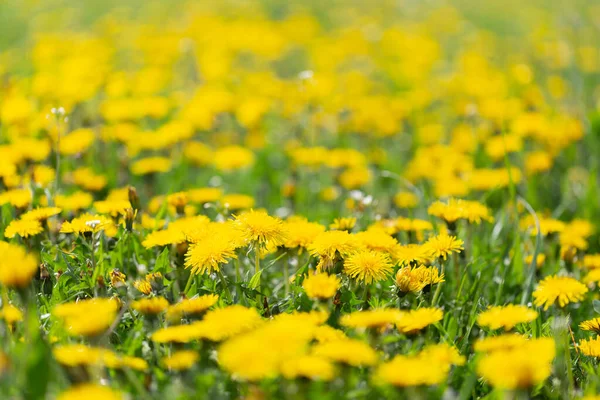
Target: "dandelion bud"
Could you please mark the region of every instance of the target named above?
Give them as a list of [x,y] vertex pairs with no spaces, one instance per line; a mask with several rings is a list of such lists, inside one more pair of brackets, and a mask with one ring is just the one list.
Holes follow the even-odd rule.
[[132,208],[126,208],[124,212],[126,230],[130,232],[133,230],[133,224],[135,220],[137,214],[137,210],[135,210]]
[[128,197],[132,207],[135,211],[141,209],[140,205],[140,201],[136,190],[134,186],[129,186],[128,189]]

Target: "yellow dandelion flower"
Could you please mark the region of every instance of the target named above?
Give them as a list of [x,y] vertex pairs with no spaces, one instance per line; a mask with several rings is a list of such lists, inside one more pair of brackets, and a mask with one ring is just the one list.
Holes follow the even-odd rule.
[[132,209],[131,203],[127,200],[106,200],[102,201],[97,201],[93,203],[93,206],[99,214],[108,214],[114,217],[124,214],[126,209]]
[[0,194],[0,205],[7,204],[7,203],[17,208],[23,209],[27,207],[31,203],[32,199],[32,194],[30,190],[26,189],[13,189]]
[[417,264],[424,264],[428,263],[432,259],[430,250],[426,247],[422,245],[416,244],[410,244],[406,245],[398,245],[393,248],[390,254],[391,254],[392,258],[400,264],[405,266]]
[[287,379],[293,379],[301,377],[313,380],[321,380],[328,381],[334,378],[335,371],[333,365],[329,360],[322,357],[311,355],[304,355],[298,357],[292,358],[284,361],[281,366],[281,374]]
[[307,248],[312,242],[314,238],[325,231],[325,227],[321,224],[310,222],[304,219],[297,218],[295,219],[289,219],[284,222],[285,237],[283,245],[287,248],[292,249],[297,249],[300,251]]
[[399,387],[406,387],[439,384],[445,380],[449,371],[449,365],[444,363],[436,362],[418,354],[413,356],[404,356],[400,355],[393,358],[391,361],[381,364],[374,373],[373,378],[375,383],[382,384],[387,384]]
[[90,383],[83,383],[74,386],[61,393],[57,398],[57,400],[78,400],[82,399],[99,400],[121,400],[125,397],[121,393],[108,387]]
[[334,219],[334,221],[330,226],[330,230],[350,231],[353,229],[356,223],[356,218],[352,217],[346,217],[344,218],[338,218]]
[[134,288],[138,290],[140,292],[146,295],[149,295],[152,291],[152,287],[151,283],[144,279],[142,280],[136,280],[133,284]]
[[56,206],[60,208],[66,212],[75,212],[79,210],[87,208],[91,205],[93,201],[93,197],[90,193],[79,191],[73,193],[69,195],[62,195],[60,194],[56,195],[55,202]]
[[525,306],[510,304],[505,306],[495,306],[490,308],[478,315],[477,322],[480,326],[484,326],[494,330],[497,329],[503,328],[508,331],[515,327],[517,324],[522,323],[530,322],[536,319],[538,315],[537,312]]
[[228,194],[223,196],[220,200],[220,202],[226,209],[231,210],[243,210],[250,209],[254,206],[255,202],[254,198],[251,196],[243,194]]
[[340,281],[338,277],[334,275],[329,275],[325,273],[319,273],[315,274],[311,274],[304,279],[302,286],[309,298],[314,299],[320,299],[322,300],[332,298],[336,293],[340,286]]
[[27,286],[38,269],[38,263],[35,256],[28,254],[24,248],[18,245],[0,241],[0,283],[10,288],[19,288]]
[[519,334],[504,334],[497,336],[492,336],[477,340],[474,345],[474,350],[477,352],[482,352],[487,353],[496,351],[501,350],[509,350],[515,348],[521,347],[527,342],[527,338]]
[[317,342],[322,343],[332,341],[336,341],[348,339],[344,332],[340,330],[327,325],[323,325],[325,326],[320,326],[315,329],[314,333],[314,337]]
[[371,366],[377,363],[377,354],[368,344],[359,340],[349,339],[332,341],[316,344],[312,349],[312,354],[336,362],[346,364],[353,366]]
[[246,240],[260,246],[265,247],[268,245],[278,245],[283,244],[285,237],[285,233],[282,221],[278,218],[270,216],[264,211],[249,210],[251,211],[240,214],[235,217],[235,222],[236,226],[242,233]]
[[54,307],[52,314],[63,321],[63,323],[69,334],[75,336],[95,336],[102,333],[111,326],[117,316],[118,305],[116,301],[112,299],[100,298],[91,299],[74,302],[60,304]]
[[442,320],[443,316],[442,310],[435,308],[422,308],[404,313],[396,324],[399,331],[408,334],[413,334],[418,332],[428,326]]
[[428,345],[421,351],[420,355],[428,360],[433,363],[440,364],[452,365],[461,366],[466,363],[466,358],[460,354],[456,347],[450,345],[445,343],[441,343],[435,344]]
[[165,298],[161,297],[154,297],[152,298],[148,298],[135,301],[131,302],[131,307],[135,310],[143,314],[150,315],[155,315],[160,313],[164,311],[168,308],[169,304]]
[[22,220],[33,220],[44,221],[53,216],[60,214],[62,210],[58,207],[40,207],[42,208],[37,208],[24,213],[21,217]]
[[458,239],[454,236],[450,236],[446,234],[442,234],[432,237],[423,245],[426,249],[430,251],[431,255],[436,258],[442,258],[445,260],[449,254],[455,253],[459,253],[464,249],[462,240]]
[[189,299],[184,299],[177,303],[170,306],[167,310],[167,319],[170,321],[175,321],[185,315],[199,315],[203,313],[211,307],[218,301],[219,295],[209,294]]
[[554,357],[554,341],[549,338],[544,338],[528,341],[519,347],[508,350],[498,350],[487,354],[479,360],[477,367],[477,373],[487,381],[494,387],[507,390],[526,389],[543,382],[550,376],[552,369],[552,361]]
[[187,196],[190,202],[203,204],[208,203],[216,203],[223,195],[223,190],[219,188],[207,187],[201,188],[191,189],[187,191]]
[[534,300],[534,304],[539,307],[544,306],[544,310],[546,310],[551,306],[557,302],[561,308],[572,302],[578,302],[582,300],[589,289],[583,284],[573,278],[555,275],[544,278],[539,284],[533,293]]
[[145,175],[157,173],[163,173],[167,172],[171,169],[172,163],[169,158],[156,156],[157,157],[149,157],[138,160],[131,164],[130,167],[131,172],[135,175]]
[[178,343],[187,343],[202,338],[205,331],[202,327],[199,322],[188,325],[178,325],[160,329],[154,332],[151,336],[151,340],[158,343],[169,343],[173,342]]
[[598,334],[600,334],[600,318],[594,318],[590,320],[583,321],[579,326],[582,330],[589,331],[593,331]]
[[395,283],[399,291],[403,293],[418,293],[428,286],[444,282],[444,274],[440,274],[437,267],[429,267],[421,265],[417,267],[404,267],[399,269],[396,274]]
[[217,309],[207,312],[200,324],[205,331],[203,337],[215,342],[220,341],[252,329],[259,325],[263,321],[255,308],[247,308],[240,305],[233,305],[223,308]]
[[398,192],[393,199],[395,205],[399,208],[412,208],[416,207],[419,201],[418,196],[413,193],[409,192]]
[[162,359],[161,363],[170,370],[177,371],[186,370],[191,368],[198,361],[200,357],[198,353],[194,351],[188,350],[182,350],[175,352],[169,356]]
[[403,314],[400,310],[394,309],[375,309],[377,310],[358,311],[342,316],[339,323],[343,326],[354,328],[374,328],[385,329],[394,325],[400,320]]
[[367,249],[387,253],[392,253],[398,245],[397,240],[388,234],[385,230],[378,228],[371,228],[366,231],[357,233],[355,236],[360,245]]
[[385,280],[392,271],[392,264],[389,255],[375,251],[359,251],[349,256],[344,262],[344,270],[347,275],[359,281],[369,284],[375,281]]
[[11,304],[5,304],[1,310],[0,308],[0,319],[3,319],[9,327],[13,327],[15,323],[23,320],[23,313],[18,308]]
[[190,245],[186,254],[185,267],[191,269],[191,273],[196,275],[216,272],[220,271],[220,265],[228,263],[230,259],[237,259],[236,250],[237,244],[228,237],[219,235],[208,236],[208,237],[201,241]]
[[158,246],[164,246],[181,243],[185,242],[186,238],[183,232],[179,230],[175,229],[169,227],[169,228],[162,230],[155,231],[148,234],[143,241],[142,244],[145,248],[150,248]]
[[115,229],[114,223],[107,217],[99,215],[84,214],[69,221],[67,221],[62,224],[60,231],[62,233],[89,234],[95,233],[104,230],[110,231]]
[[600,337],[596,337],[588,340],[584,339],[579,342],[578,347],[584,355],[595,357],[600,357]]
[[354,251],[358,248],[358,244],[354,236],[345,231],[328,231],[330,232],[325,232],[315,237],[309,248],[310,253],[314,256],[319,256],[320,260],[317,268],[320,270],[327,270],[333,267],[335,261],[338,256],[343,257]]
[[212,158],[214,166],[220,171],[229,172],[250,167],[254,162],[254,153],[246,148],[239,146],[227,146],[216,150],[213,154],[213,158]]
[[4,236],[8,238],[12,238],[17,235],[24,238],[37,235],[43,231],[43,227],[39,221],[35,219],[20,219],[11,221],[4,231]]

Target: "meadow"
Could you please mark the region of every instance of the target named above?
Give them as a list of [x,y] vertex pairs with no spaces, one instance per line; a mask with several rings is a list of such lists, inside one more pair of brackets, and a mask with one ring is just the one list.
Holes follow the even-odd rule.
[[7,0],[0,5],[0,399],[266,399],[598,399],[600,391],[600,231],[599,165],[600,161],[600,3],[589,1],[364,1],[223,1]]

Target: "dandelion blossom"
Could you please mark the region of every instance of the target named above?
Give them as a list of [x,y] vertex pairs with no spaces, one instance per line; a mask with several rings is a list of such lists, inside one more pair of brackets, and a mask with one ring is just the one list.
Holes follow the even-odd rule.
[[493,329],[498,329],[503,328],[506,330],[510,330],[520,323],[524,323],[532,321],[537,318],[538,314],[536,311],[532,310],[525,306],[510,304],[506,306],[495,306],[489,308],[478,316],[477,322],[480,326],[484,326]]
[[598,334],[600,334],[600,318],[594,318],[590,320],[583,321],[579,326],[582,330],[589,331],[593,331]]
[[434,258],[442,258],[445,260],[449,254],[455,253],[459,253],[464,249],[462,240],[458,239],[454,236],[450,236],[446,234],[441,234],[430,238],[424,245],[424,246],[430,253]]
[[43,228],[39,221],[35,219],[20,219],[11,221],[4,231],[4,236],[8,238],[12,238],[17,235],[24,238],[37,235],[43,231]]
[[573,278],[554,275],[556,276],[550,276],[543,279],[533,293],[534,300],[534,304],[539,307],[544,306],[544,311],[557,302],[561,308],[572,302],[578,302],[582,300],[589,289],[585,285]]
[[369,284],[375,281],[380,281],[386,279],[388,275],[392,273],[392,264],[388,255],[375,251],[360,251],[346,258],[344,265],[344,270],[347,275],[359,281]]
[[412,334],[416,333],[421,330],[430,325],[438,322],[443,319],[443,314],[442,310],[435,308],[420,308],[422,309],[412,310],[402,315],[402,316],[396,324],[397,328],[403,333]]
[[215,236],[210,236],[203,240],[190,246],[186,254],[185,267],[191,269],[191,273],[198,275],[220,271],[220,265],[226,263],[231,259],[237,258],[236,251],[236,243],[226,236],[213,235]]
[[312,299],[329,299],[335,295],[340,285],[340,281],[338,277],[334,275],[329,275],[325,273],[319,273],[315,274],[312,274],[305,278],[302,285],[308,297]]
[[255,244],[265,247],[268,245],[278,245],[283,244],[285,237],[284,227],[280,219],[270,216],[264,211],[259,211],[251,210],[235,217],[235,222],[236,226],[247,240]]

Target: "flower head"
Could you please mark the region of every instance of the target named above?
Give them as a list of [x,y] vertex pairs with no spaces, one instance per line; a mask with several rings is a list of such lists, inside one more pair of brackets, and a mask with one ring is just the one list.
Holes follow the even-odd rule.
[[326,273],[318,273],[316,274],[311,274],[305,278],[302,285],[308,297],[312,299],[329,299],[335,295],[340,285],[340,279],[335,275],[329,275]]
[[345,260],[344,265],[344,270],[347,275],[368,285],[374,281],[385,280],[392,271],[392,264],[389,255],[375,251],[364,250],[354,253]]
[[546,310],[556,302],[561,308],[572,302],[578,302],[582,300],[589,289],[585,285],[573,278],[554,275],[556,276],[550,276],[543,279],[533,293],[534,303],[537,307],[544,306],[544,310]]
[[185,370],[190,368],[198,361],[200,357],[198,353],[194,351],[188,350],[182,350],[175,352],[169,356],[162,359],[162,364],[170,370],[178,371]]
[[354,236],[345,231],[327,231],[315,237],[309,248],[311,255],[318,256],[320,259],[317,268],[320,270],[327,270],[333,267],[333,266],[337,256],[344,257],[358,248],[358,244]]
[[432,237],[423,245],[426,249],[430,251],[431,255],[436,258],[440,257],[445,260],[449,254],[455,253],[459,253],[464,249],[462,240],[458,239],[454,236],[450,236],[446,234],[442,234]]
[[39,221],[35,219],[20,219],[11,221],[5,230],[4,235],[8,238],[12,238],[17,235],[24,238],[37,235],[43,231],[43,228]]
[[495,306],[489,308],[478,316],[477,323],[481,326],[485,326],[494,329],[504,328],[505,330],[509,330],[513,328],[518,324],[533,321],[538,315],[537,311],[532,310],[525,306],[510,304],[506,306]]
[[130,306],[135,310],[143,314],[149,315],[153,315],[158,314],[166,310],[169,305],[168,301],[162,297],[154,297],[133,301]]
[[444,274],[440,274],[437,267],[429,267],[421,265],[417,267],[409,267],[409,266],[401,268],[396,272],[395,283],[399,291],[405,293],[418,293],[427,287],[427,286],[444,282]]
[[598,334],[600,334],[600,318],[594,318],[590,320],[583,321],[579,326],[582,330],[589,331],[593,331]]
[[443,314],[442,310],[435,308],[419,308],[421,309],[414,310],[404,313],[396,324],[397,328],[403,333],[412,334],[416,333],[421,330],[430,325],[438,322],[443,318]]
[[27,286],[38,269],[37,259],[34,255],[28,254],[24,248],[18,245],[0,241],[0,283],[8,287],[14,287],[18,288]]
[[278,245],[283,244],[285,237],[284,227],[280,219],[270,216],[264,211],[260,211],[250,210],[250,211],[240,214],[235,217],[235,222],[236,226],[247,240],[257,245],[264,247],[268,245]]

